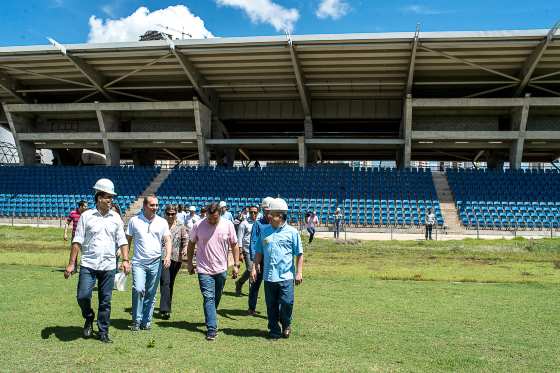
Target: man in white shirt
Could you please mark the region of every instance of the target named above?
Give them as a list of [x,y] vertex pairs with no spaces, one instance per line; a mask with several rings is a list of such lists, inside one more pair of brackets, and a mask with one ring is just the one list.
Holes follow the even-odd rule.
[[97,279],[98,289],[98,316],[97,323],[99,331],[99,339],[105,343],[111,343],[108,332],[110,323],[111,301],[115,272],[116,252],[115,247],[119,247],[122,255],[122,266],[125,273],[131,271],[128,257],[129,249],[124,231],[123,223],[119,215],[111,209],[113,199],[115,195],[113,183],[107,179],[99,179],[94,186],[96,208],[85,211],[80,216],[72,242],[72,247],[69,262],[64,273],[65,279],[69,278],[75,269],[75,265],[79,250],[82,254],[77,293],[77,301],[81,309],[85,322],[83,330],[83,338],[90,338],[93,333],[93,321],[96,315],[91,307],[92,292]]
[[185,217],[183,223],[189,232],[191,231],[195,223],[199,221],[200,217],[196,214],[196,207],[194,206],[190,206],[188,210],[188,212]]
[[129,220],[126,232],[129,246],[134,238],[134,254],[132,260],[133,283],[132,288],[132,320],[131,331],[150,330],[155,302],[155,298],[162,268],[162,245],[165,249],[163,263],[164,268],[169,268],[171,261],[171,236],[167,221],[156,214],[159,207],[157,198],[152,195],[144,198],[142,212]]

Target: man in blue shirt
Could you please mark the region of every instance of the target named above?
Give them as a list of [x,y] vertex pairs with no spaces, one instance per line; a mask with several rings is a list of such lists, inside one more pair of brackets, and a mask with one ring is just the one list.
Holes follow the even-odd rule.
[[[270,201],[270,224],[262,227],[255,243],[256,255],[251,275],[254,282],[257,276],[257,265],[264,264],[261,268],[263,275],[267,308],[269,336],[275,340],[281,337],[288,338],[291,332],[292,313],[294,301],[294,279],[297,286],[303,282],[303,249],[300,236],[297,230],[286,223],[288,207],[284,199],[278,198]],[[294,266],[294,255],[296,259]]]
[[227,204],[225,201],[221,201],[219,202],[219,206],[221,213],[221,217],[232,222],[234,221],[233,215],[227,209]]
[[[252,263],[251,270],[254,268],[255,252],[255,246],[257,239],[260,234],[262,227],[269,224],[270,214],[269,204],[275,198],[267,197],[262,200],[261,205],[263,216],[256,221],[252,228],[249,249],[249,256]],[[256,279],[251,279],[250,283],[248,301],[248,314],[252,316],[256,314],[256,306],[258,298],[258,295],[262,281],[262,271],[258,268]]]

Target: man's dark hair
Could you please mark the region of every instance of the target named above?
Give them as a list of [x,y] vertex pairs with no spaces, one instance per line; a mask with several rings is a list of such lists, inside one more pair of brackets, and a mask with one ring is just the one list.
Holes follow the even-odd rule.
[[220,209],[219,204],[214,202],[214,203],[209,204],[206,209],[207,209],[207,213],[210,215],[215,214],[215,213],[220,211]]
[[177,211],[178,213],[184,211],[184,206],[182,204],[178,204],[177,207]]
[[77,203],[77,207],[80,208],[85,207],[83,206],[87,205],[87,201],[83,200],[81,200]]
[[155,194],[150,194],[152,195],[148,195],[144,197],[143,202],[143,206],[149,205],[148,204],[148,202],[150,198],[157,198]]
[[207,207],[202,207],[200,211],[202,213],[206,213],[207,211]]
[[256,208],[258,211],[259,209],[259,207],[257,205],[253,204],[251,206],[250,204],[247,208],[247,209]]

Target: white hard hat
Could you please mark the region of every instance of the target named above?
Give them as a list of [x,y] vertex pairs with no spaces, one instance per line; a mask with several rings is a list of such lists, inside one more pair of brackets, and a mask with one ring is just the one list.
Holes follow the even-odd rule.
[[190,206],[189,209],[189,211],[195,212],[196,211],[196,207],[194,206]]
[[269,206],[270,211],[283,212],[287,212],[288,210],[288,206],[284,199],[280,198],[276,198],[271,200]]
[[262,200],[261,204],[261,208],[265,209],[269,209],[270,207],[270,202],[275,199],[271,197],[266,197]]
[[97,181],[93,187],[93,189],[97,192],[103,192],[112,195],[116,195],[113,182],[111,180],[104,178],[102,178],[98,180]]
[[219,208],[222,208],[227,206],[227,203],[224,201],[220,201],[219,204]]

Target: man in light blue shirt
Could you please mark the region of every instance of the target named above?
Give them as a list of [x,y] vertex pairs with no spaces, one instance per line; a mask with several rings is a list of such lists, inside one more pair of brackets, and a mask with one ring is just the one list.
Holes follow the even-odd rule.
[[234,221],[233,215],[227,209],[227,203],[224,201],[220,201],[219,206],[221,213],[221,218],[228,220],[232,222]]
[[[257,266],[264,262],[262,268],[267,309],[269,336],[275,340],[281,337],[288,338],[291,332],[292,313],[294,301],[294,279],[297,286],[303,282],[303,249],[300,236],[297,230],[286,223],[288,207],[284,199],[278,198],[270,201],[270,224],[262,226],[255,244],[256,255],[251,275],[253,282],[257,277]],[[294,266],[294,255],[297,259]]]

